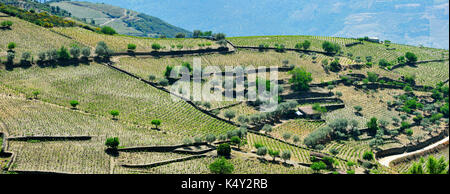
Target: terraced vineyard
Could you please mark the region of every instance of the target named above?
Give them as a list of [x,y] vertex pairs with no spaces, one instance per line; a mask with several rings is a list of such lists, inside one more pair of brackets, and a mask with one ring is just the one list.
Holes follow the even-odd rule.
[[[85,29],[79,28],[54,28],[52,29],[67,36],[71,37],[75,40],[83,44],[88,46],[95,47],[98,42],[103,41],[112,49],[117,52],[123,52],[127,51],[127,44],[134,44],[137,46],[136,51],[148,52],[152,51],[152,44],[157,43],[166,48],[161,49],[163,50],[178,50],[177,45],[183,46],[182,50],[188,50],[199,49],[199,44],[209,44],[212,46],[205,46],[204,48],[210,47],[211,48],[216,48],[219,46],[214,42],[203,39],[193,39],[185,38],[181,39],[171,38],[162,39],[154,38],[132,37],[133,36],[116,35],[112,36],[96,33]],[[172,48],[173,45],[176,48]]]
[[253,46],[257,47],[262,44],[269,44],[269,46],[274,47],[275,44],[284,44],[288,48],[295,48],[295,44],[308,40],[311,42],[311,50],[322,51],[322,43],[325,41],[329,41],[341,44],[341,47],[349,43],[356,42],[355,40],[346,38],[325,37],[315,36],[292,36],[261,36],[239,37],[233,37],[227,38],[237,46]]
[[108,155],[107,155],[99,142],[40,142],[36,143],[20,142],[10,142],[10,150],[12,151],[17,155],[11,169],[13,171],[45,171],[65,173],[88,174],[96,173],[99,174],[108,174],[110,169],[110,160]]
[[121,146],[156,145],[169,145],[181,142],[182,137],[174,134],[169,135],[149,129],[151,127],[138,127],[132,124],[111,121],[111,119],[99,116],[90,115],[44,103],[6,97],[0,95],[0,113],[1,119],[7,127],[10,136],[94,136],[100,138],[102,142],[108,137],[119,137],[121,141]]
[[[387,110],[387,106],[386,102],[393,101],[393,96],[397,94],[401,94],[405,91],[399,90],[393,90],[389,89],[379,90],[375,93],[370,94],[362,92],[361,90],[357,91],[350,87],[344,86],[339,86],[332,90],[336,92],[340,91],[343,95],[341,98],[346,106],[345,108],[330,112],[325,115],[325,119],[328,123],[338,118],[345,118],[351,120],[353,119],[359,122],[359,127],[364,127],[370,118],[375,117],[379,119],[383,119],[392,123],[392,117],[399,117],[398,113],[394,110]],[[359,106],[363,107],[361,112],[362,116],[355,115],[355,106]]]
[[19,19],[14,17],[0,17],[0,23],[4,21],[12,21],[13,23],[12,30],[1,30],[0,49],[0,59],[6,60],[6,53],[7,49],[6,45],[11,42],[16,43],[16,57],[17,63],[24,52],[31,52],[35,56],[40,52],[49,50],[49,48],[58,48],[58,49],[62,46],[69,47],[74,44],[81,45],[81,44],[74,40],[64,37],[52,32],[48,29],[40,27],[36,25]]
[[[181,100],[173,102],[170,95],[104,66],[98,64],[84,65],[76,67],[72,66],[53,68],[44,68],[34,67],[27,69],[18,69],[12,72],[0,71],[1,79],[2,82],[23,93],[28,94],[35,90],[41,91],[40,98],[45,101],[69,107],[69,101],[76,99],[80,102],[79,109],[110,118],[109,111],[116,109],[120,111],[119,119],[146,126],[151,126],[150,123],[152,119],[160,119],[163,123],[161,127],[162,130],[177,134],[183,134],[189,136],[201,136],[211,133],[218,135],[234,128],[233,126],[215,119],[202,113],[187,103]],[[178,125],[183,122],[183,126]]]
[[285,133],[289,133],[293,135],[293,136],[297,136],[302,140],[310,133],[315,130],[326,125],[325,124],[324,122],[316,121],[309,121],[301,119],[296,119],[294,120],[290,120],[274,128],[274,133],[273,135],[281,139]]
[[266,149],[276,150],[280,151],[280,153],[285,150],[287,150],[291,151],[292,159],[292,160],[304,163],[311,163],[310,158],[309,151],[304,149],[298,148],[273,139],[251,133],[249,133],[247,137],[248,142],[248,146],[249,146],[254,149],[254,147],[253,147],[255,143],[259,143],[268,148]]
[[[435,62],[431,63],[419,64],[418,67],[413,67],[407,66],[397,69],[393,70],[404,76],[408,76],[415,75],[416,77],[416,83],[419,85],[435,86],[439,82],[447,80],[449,77],[449,62],[448,61],[444,62]],[[434,76],[429,76],[432,75]]]

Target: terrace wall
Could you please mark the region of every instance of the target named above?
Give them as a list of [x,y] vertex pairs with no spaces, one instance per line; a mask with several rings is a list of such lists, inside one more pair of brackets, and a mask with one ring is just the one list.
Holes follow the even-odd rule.
[[430,138],[426,140],[410,146],[406,146],[391,148],[383,150],[381,149],[376,151],[375,154],[376,158],[381,158],[394,155],[402,154],[406,152],[411,152],[419,150],[424,148],[443,139],[449,135],[448,127],[447,129],[442,131],[437,135]]

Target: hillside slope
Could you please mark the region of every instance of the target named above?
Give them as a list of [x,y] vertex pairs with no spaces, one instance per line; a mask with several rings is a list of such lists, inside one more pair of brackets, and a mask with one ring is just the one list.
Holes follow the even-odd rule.
[[79,2],[62,1],[60,2],[54,2],[49,4],[52,6],[56,6],[71,13],[72,16],[93,24],[101,26],[110,26],[117,30],[118,33],[127,35],[151,37],[157,37],[161,35],[165,35],[168,37],[173,37],[178,33],[183,33],[190,37],[191,32],[169,24],[158,18],[133,11],[110,5],[97,3]]

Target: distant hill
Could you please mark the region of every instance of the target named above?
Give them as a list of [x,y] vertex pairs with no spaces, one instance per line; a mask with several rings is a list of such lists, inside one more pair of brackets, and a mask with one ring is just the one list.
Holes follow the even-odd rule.
[[165,35],[168,37],[173,37],[178,33],[183,33],[188,36],[192,36],[192,33],[184,29],[169,24],[158,18],[126,9],[102,3],[95,3],[72,1],[51,1],[49,4],[62,10],[69,12],[71,16],[92,24],[99,26],[109,26],[114,28],[119,33],[128,35],[150,37],[158,37],[161,35]]

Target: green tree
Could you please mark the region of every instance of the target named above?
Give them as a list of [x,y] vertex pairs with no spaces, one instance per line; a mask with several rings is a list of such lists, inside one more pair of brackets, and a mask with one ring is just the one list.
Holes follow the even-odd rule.
[[408,63],[413,63],[417,62],[418,58],[415,54],[411,52],[407,52],[405,55],[405,59],[406,58]]
[[70,55],[68,49],[63,46],[59,49],[58,54],[58,59],[62,60],[66,60],[70,59]]
[[267,153],[267,148],[263,146],[259,148],[257,148],[257,155],[261,157],[264,157]]
[[221,157],[210,164],[209,168],[212,173],[217,174],[230,174],[234,171],[234,167],[232,163],[227,160],[223,157]]
[[374,155],[372,151],[367,151],[363,153],[363,159],[370,161],[374,159]]
[[127,48],[129,48],[127,49],[133,51],[136,50],[137,46],[134,44],[128,44]]
[[9,44],[8,42],[7,48],[10,50],[12,50],[16,48],[16,43],[12,42],[10,42]]
[[380,67],[387,67],[392,65],[385,59],[380,59],[379,64]]
[[152,49],[157,51],[161,49],[163,47],[161,45],[157,43],[154,43],[151,45]]
[[322,44],[322,48],[328,53],[338,53],[341,49],[341,48],[337,43],[333,43],[326,41]]
[[438,160],[432,156],[430,156],[427,161],[426,166],[428,175],[429,174],[441,174],[448,173],[448,170],[446,171],[447,167],[448,168],[449,164],[446,162],[444,157],[442,157]]
[[309,90],[309,83],[313,81],[311,74],[312,73],[306,72],[307,71],[303,68],[295,68],[288,73],[293,76],[291,78],[289,81],[293,84],[293,86],[294,90],[301,91],[305,91]]
[[82,54],[84,58],[88,58],[89,57],[91,53],[91,49],[88,47],[84,47],[82,50]]
[[111,110],[110,113],[113,117],[113,119],[117,119],[117,118],[119,115],[120,114],[118,110]]
[[222,143],[224,144],[220,144],[217,148],[217,152],[218,156],[222,156],[229,157],[231,154],[231,148],[229,144],[227,143]]
[[277,150],[268,150],[269,155],[273,158],[273,161],[275,161],[276,157],[278,157],[280,154],[281,153]]
[[79,47],[75,46],[74,46],[70,49],[70,53],[74,59],[78,59],[81,53],[81,51]]
[[237,136],[235,136],[230,139],[230,140],[233,145],[237,145],[238,147],[238,149],[240,149],[241,141],[241,139]]
[[369,81],[373,83],[378,81],[378,75],[375,73],[371,72],[367,72],[368,78]]
[[320,161],[318,162],[314,162],[310,167],[315,173],[319,173],[321,169],[322,170],[323,170],[327,168],[327,166],[324,162]]
[[107,26],[103,26],[101,29],[101,31],[103,34],[112,35],[117,34],[117,32],[111,27]]
[[155,127],[157,130],[159,125],[160,126],[161,125],[161,121],[157,119],[156,120],[152,120],[151,123],[151,124],[156,126]]
[[231,119],[235,118],[236,114],[235,111],[230,110],[226,110],[228,111],[225,111],[224,115],[230,122],[231,120]]
[[119,138],[118,137],[114,137],[112,138],[107,138],[106,143],[105,141],[105,146],[106,146],[111,149],[117,149],[120,144]]
[[183,33],[177,33],[175,36],[175,38],[185,38],[186,35]]
[[272,132],[273,129],[272,126],[265,124],[262,129],[262,131],[266,131],[264,132],[268,133]]
[[79,105],[79,102],[76,100],[72,100],[71,99],[70,104],[74,109]]
[[369,133],[369,134],[373,135],[377,133],[375,132],[377,132],[379,128],[378,127],[378,122],[377,118],[373,117],[372,117],[370,121],[367,124],[368,129]]
[[34,99],[38,99],[38,95],[40,94],[40,91],[36,90],[32,92],[32,94],[34,97]]
[[114,51],[110,50],[106,43],[102,41],[98,42],[98,43],[96,47],[95,52],[99,58],[100,57],[106,58],[110,56],[113,52]]
[[291,157],[291,152],[288,150],[284,150],[282,153],[281,157],[285,162],[286,164],[286,161],[290,159]]
[[304,50],[308,50],[310,48],[311,44],[311,42],[307,40],[305,40],[302,45],[302,46]]

